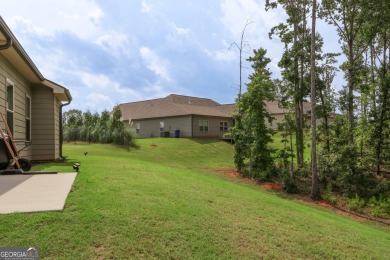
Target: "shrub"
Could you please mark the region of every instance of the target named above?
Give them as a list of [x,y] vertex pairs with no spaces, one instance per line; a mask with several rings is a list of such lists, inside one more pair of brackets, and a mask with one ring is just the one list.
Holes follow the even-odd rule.
[[376,217],[385,218],[389,218],[390,216],[390,197],[384,198],[381,196],[377,197],[379,198],[373,197],[369,199],[368,205],[370,208],[372,215]]
[[109,111],[103,111],[101,115],[93,115],[87,111],[86,113],[82,114],[81,111],[70,111],[71,115],[64,116],[67,118],[75,118],[76,116],[80,116],[80,120],[69,120],[64,123],[64,140],[68,141],[73,141],[96,142],[105,144],[112,143],[125,146],[128,148],[133,147],[137,148],[138,147],[134,139],[134,134],[132,130],[125,127],[124,123],[121,120],[121,111],[116,108],[110,117]]
[[292,177],[290,175],[288,171],[288,170],[285,169],[281,171],[281,181],[284,188],[287,193],[289,193],[294,194],[299,192],[299,189],[296,183],[296,180]]
[[366,203],[365,200],[361,199],[358,195],[359,194],[355,194],[355,197],[347,200],[347,204],[350,209],[359,212],[363,212],[363,207],[364,207]]

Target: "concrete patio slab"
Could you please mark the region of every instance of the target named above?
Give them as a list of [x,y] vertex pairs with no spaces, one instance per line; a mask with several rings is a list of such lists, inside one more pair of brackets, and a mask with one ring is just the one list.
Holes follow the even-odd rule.
[[61,173],[57,174],[46,174],[24,175],[0,175],[0,214],[4,214],[20,212],[58,211],[63,210],[66,199],[71,189],[73,183],[76,177],[77,173]]

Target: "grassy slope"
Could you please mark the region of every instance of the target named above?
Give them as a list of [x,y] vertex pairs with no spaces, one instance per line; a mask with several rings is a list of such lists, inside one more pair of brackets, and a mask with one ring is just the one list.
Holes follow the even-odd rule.
[[[142,149],[129,152],[114,146],[102,145],[65,145],[65,154],[69,155],[71,162],[62,166],[57,164],[46,168],[69,171],[73,162],[80,161],[82,166],[75,183],[73,192],[69,195],[64,212],[0,215],[0,246],[34,246],[40,249],[43,258],[79,259],[92,258],[237,258],[308,258],[312,259],[335,258],[365,258],[386,259],[390,254],[390,235],[388,227],[355,222],[322,209],[314,208],[285,200],[272,193],[263,192],[260,187],[216,174],[214,170],[232,167],[232,147],[227,144],[208,140],[166,139],[147,139],[138,141]],[[85,151],[89,152],[87,156],[82,155]]]

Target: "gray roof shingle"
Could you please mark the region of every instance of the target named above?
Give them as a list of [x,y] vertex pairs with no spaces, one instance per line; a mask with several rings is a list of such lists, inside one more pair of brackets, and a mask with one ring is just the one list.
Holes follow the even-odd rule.
[[[189,115],[197,115],[217,117],[231,117],[235,106],[235,104],[227,104],[223,105],[210,99],[180,95],[172,94],[164,98],[149,100],[128,103],[120,104],[119,107],[122,113],[122,117],[124,121],[131,120],[135,120],[157,118],[169,117]],[[278,101],[271,101],[266,103],[267,109],[272,115],[288,113],[288,109],[280,108]],[[310,109],[310,103],[304,102],[303,107],[306,114]]]
[[231,109],[234,105],[227,107],[216,102],[210,99],[186,96],[172,94],[164,98],[135,102],[120,104],[119,107],[122,112],[122,117],[125,121],[130,120],[134,120],[156,118],[190,115],[198,115],[218,117],[230,117]]

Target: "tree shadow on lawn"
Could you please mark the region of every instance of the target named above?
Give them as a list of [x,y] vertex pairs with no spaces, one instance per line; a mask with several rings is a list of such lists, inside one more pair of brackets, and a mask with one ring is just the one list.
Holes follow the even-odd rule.
[[218,143],[222,141],[221,139],[213,138],[192,138],[188,140],[191,140],[197,143],[202,145],[205,144],[209,144]]

